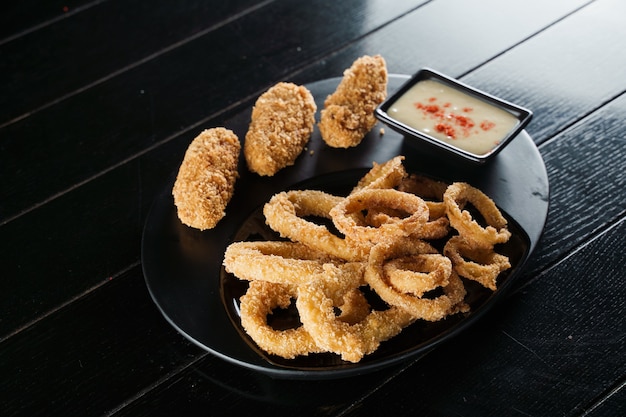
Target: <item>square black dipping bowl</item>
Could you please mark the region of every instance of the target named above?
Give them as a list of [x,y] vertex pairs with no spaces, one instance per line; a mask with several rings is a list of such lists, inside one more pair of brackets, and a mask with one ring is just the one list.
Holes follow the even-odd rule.
[[467,85],[457,80],[425,67],[418,72],[376,109],[376,117],[388,126],[404,135],[406,140],[420,149],[427,149],[443,155],[448,155],[475,164],[483,164],[496,155],[528,124],[532,117],[532,111],[506,101]]

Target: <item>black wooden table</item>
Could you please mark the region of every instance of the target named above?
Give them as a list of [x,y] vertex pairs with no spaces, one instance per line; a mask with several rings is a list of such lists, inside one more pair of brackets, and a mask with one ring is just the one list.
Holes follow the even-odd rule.
[[[525,1],[473,0],[357,1],[241,0],[225,2],[115,0],[48,2],[24,1],[3,5],[0,20],[0,414],[7,416],[66,415],[311,415],[616,416],[626,414],[626,280],[626,4],[620,0]],[[149,209],[180,164],[187,145],[204,128],[226,125],[248,109],[262,92],[281,80],[307,84],[341,75],[358,56],[382,54],[391,74],[410,74],[429,66],[481,89],[531,109],[535,115],[526,130],[542,156],[549,181],[549,211],[542,237],[506,298],[466,331],[421,356],[369,373],[331,380],[280,379],[238,366],[199,347],[170,326],[149,294],[142,269],[141,240]]]

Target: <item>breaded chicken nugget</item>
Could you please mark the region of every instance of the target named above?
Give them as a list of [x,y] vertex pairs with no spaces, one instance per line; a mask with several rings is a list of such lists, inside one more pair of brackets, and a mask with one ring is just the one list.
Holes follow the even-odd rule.
[[260,96],[253,107],[250,125],[244,143],[244,154],[249,170],[263,176],[272,176],[281,169],[287,166],[292,165],[303,150],[310,137],[315,125],[315,113],[317,109],[313,96],[306,87],[296,85],[292,83],[281,82],[272,87]]
[[380,55],[359,57],[345,73],[335,92],[326,98],[319,125],[322,138],[329,146],[337,148],[345,148],[357,146],[376,123],[374,112],[377,106],[387,97],[387,75],[386,62]]
[[219,127],[205,130],[192,141],[187,150],[180,168],[172,191],[179,219],[186,225],[202,230],[213,228],[225,216],[225,209],[233,194],[236,180],[238,176],[237,168],[241,146],[239,139],[232,131],[224,128]]

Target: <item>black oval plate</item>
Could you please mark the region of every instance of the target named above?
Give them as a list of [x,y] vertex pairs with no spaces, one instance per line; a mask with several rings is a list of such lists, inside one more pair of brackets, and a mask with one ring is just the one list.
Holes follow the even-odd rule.
[[[168,322],[182,334],[201,347],[230,362],[281,378],[315,379],[336,378],[374,371],[408,359],[415,359],[468,327],[492,307],[507,291],[534,249],[544,227],[548,211],[548,182],[546,169],[537,148],[528,134],[524,130],[490,163],[478,167],[462,165],[420,153],[404,143],[403,137],[387,128],[382,135],[383,125],[377,125],[357,148],[336,149],[325,146],[316,128],[306,150],[293,165],[268,178],[249,173],[242,158],[234,196],[227,208],[227,215],[214,229],[202,232],[183,225],[178,219],[171,194],[175,173],[155,201],[146,221],[142,243],[142,262],[147,287],[154,301]],[[398,155],[404,155],[406,170],[449,181],[465,181],[479,188],[492,198],[509,219],[513,238],[502,248],[511,258],[513,267],[499,278],[499,289],[493,293],[471,286],[469,293],[472,311],[464,315],[457,315],[437,323],[417,322],[392,339],[382,344],[378,351],[356,364],[344,362],[334,354],[319,354],[288,360],[268,355],[256,348],[241,328],[238,318],[238,302],[247,285],[223,271],[222,262],[225,249],[233,241],[260,233],[265,240],[271,238],[271,232],[265,228],[260,209],[276,192],[296,188],[312,188],[325,190],[339,195],[347,192],[375,161],[381,163]],[[320,109],[327,95],[334,91],[341,78],[332,78],[307,85]],[[248,109],[224,124],[243,139],[247,130],[251,110]],[[389,81],[390,93],[400,87],[409,77],[391,75]]]

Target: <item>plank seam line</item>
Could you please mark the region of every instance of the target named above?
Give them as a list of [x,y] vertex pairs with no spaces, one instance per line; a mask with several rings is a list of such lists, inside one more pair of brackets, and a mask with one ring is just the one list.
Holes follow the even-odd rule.
[[373,395],[397,377],[413,366],[416,363],[420,361],[433,350],[432,349],[415,359],[407,366],[402,368],[398,371],[386,378],[376,386],[373,390],[369,391],[353,402],[349,405],[342,411],[338,413],[335,417],[340,417],[345,416],[353,411],[362,403],[368,398]]
[[547,145],[552,142],[558,139],[559,136],[568,130],[582,123],[586,119],[593,116],[593,114],[601,110],[611,103],[616,101],[626,94],[626,90],[624,90],[606,99],[587,111],[587,112],[579,116],[578,118],[563,126],[552,134],[550,137],[541,142],[537,145],[540,150]]
[[605,403],[610,398],[626,387],[626,379],[622,378],[622,380],[618,381],[616,385],[603,392],[598,398],[594,400],[593,404],[586,408],[584,412],[579,417],[584,417],[589,415],[595,411]]
[[[305,63],[300,68],[294,68],[292,71],[285,75],[285,79],[289,79],[301,74],[308,69],[320,61],[329,59],[349,49],[351,46],[356,44],[363,39],[379,31],[432,2],[436,0],[429,0],[422,3],[384,23],[368,31],[333,50],[329,52],[313,57]],[[337,74],[337,76],[341,76],[343,74]]]
[[262,2],[233,15],[190,36],[167,46],[158,51],[148,55],[107,75],[80,87],[49,102],[0,124],[0,129],[25,119],[39,112],[51,107],[72,97],[106,82],[157,58],[168,53],[209,33],[227,25],[237,20],[274,2],[276,0],[266,0]]
[[617,216],[612,221],[608,222],[606,228],[599,228],[590,234],[587,239],[581,242],[581,243],[548,264],[539,272],[534,277],[530,279],[521,286],[512,291],[509,296],[518,293],[528,286],[532,284],[568,259],[584,249],[595,241],[619,227],[622,223],[626,222],[626,210]]
[[0,46],[11,42],[21,37],[26,36],[39,30],[52,25],[58,22],[68,18],[74,15],[89,9],[107,1],[108,0],[96,0],[89,4],[84,5],[73,8],[66,12],[62,14],[37,24],[27,29],[18,32],[5,38],[0,40]]
[[[614,220],[608,222],[608,227],[605,229],[597,230],[593,233],[584,241],[560,257],[554,260],[538,272],[535,277],[530,279],[510,294],[515,294],[547,273],[559,264],[607,232],[618,226],[621,222],[626,220],[626,211],[616,216]],[[560,135],[583,122],[586,119],[612,102],[617,100],[626,93],[626,90],[607,100],[589,111],[585,114],[555,132],[552,136],[541,143],[538,147],[539,151],[553,141],[557,140]]]
[[549,367],[551,367],[549,363],[544,360],[538,353],[522,342],[518,339],[514,337],[510,334],[504,330],[500,330],[501,334],[502,333],[518,345],[530,353],[534,356],[540,361],[544,364]]
[[591,0],[581,5],[575,9],[555,20],[543,27],[528,35],[524,38],[488,59],[474,67],[460,74],[457,78],[461,79],[466,76],[493,61],[499,57],[507,53],[511,50],[534,37],[547,30],[551,27],[571,16],[598,0]]
[[130,270],[142,264],[140,261],[136,261],[127,267],[81,292],[68,299],[55,307],[52,308],[28,322],[20,326],[1,338],[0,339],[0,345],[12,337],[24,331],[50,316],[98,289],[102,287],[110,281],[120,276]]
[[180,366],[164,375],[154,382],[145,387],[129,398],[114,408],[105,413],[104,416],[109,417],[113,416],[152,391],[173,378],[175,376],[180,374],[190,367],[209,355],[209,352],[205,351],[185,365]]

